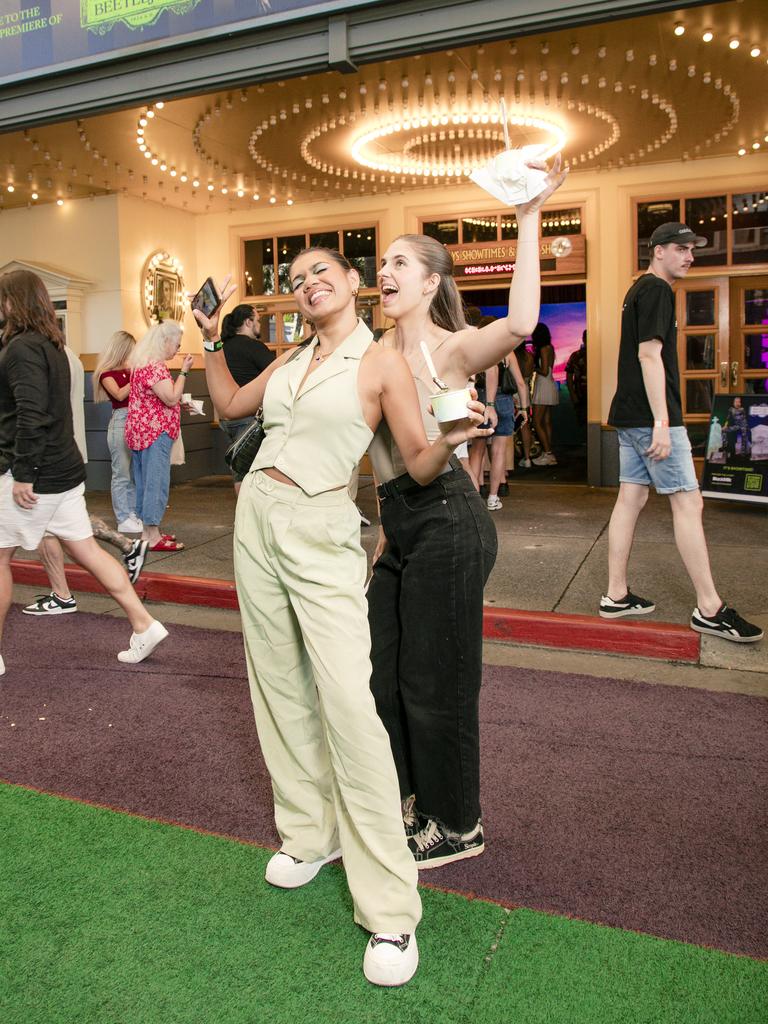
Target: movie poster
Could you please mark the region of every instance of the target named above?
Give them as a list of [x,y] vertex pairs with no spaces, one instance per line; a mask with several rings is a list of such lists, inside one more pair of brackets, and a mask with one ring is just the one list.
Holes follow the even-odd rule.
[[709,430],[702,483],[702,494],[709,497],[768,504],[768,395],[725,395],[715,395]]

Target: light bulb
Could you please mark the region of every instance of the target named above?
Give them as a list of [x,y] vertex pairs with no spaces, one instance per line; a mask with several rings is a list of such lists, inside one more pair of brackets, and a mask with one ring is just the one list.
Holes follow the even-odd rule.
[[732,38],[729,42],[729,48],[733,50],[738,49],[740,42],[737,38]]
[[702,40],[707,43],[711,42],[713,38],[713,31],[708,30],[703,33]]
[[674,34],[677,36],[682,36],[685,32],[685,27],[681,22],[677,22],[674,27]]

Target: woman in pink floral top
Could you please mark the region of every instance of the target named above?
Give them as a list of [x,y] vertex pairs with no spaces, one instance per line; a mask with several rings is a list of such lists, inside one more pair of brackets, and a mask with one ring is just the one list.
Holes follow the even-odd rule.
[[167,505],[170,481],[170,464],[171,448],[180,431],[180,404],[187,374],[194,358],[186,354],[179,374],[174,382],[165,362],[176,354],[180,345],[182,326],[176,322],[167,320],[152,327],[136,345],[130,362],[131,374],[128,413],[125,426],[125,439],[133,454],[133,467],[136,490],[136,511],[143,524],[142,538],[148,540],[152,551],[174,551],[182,549],[183,545],[170,536],[161,534],[160,524]]

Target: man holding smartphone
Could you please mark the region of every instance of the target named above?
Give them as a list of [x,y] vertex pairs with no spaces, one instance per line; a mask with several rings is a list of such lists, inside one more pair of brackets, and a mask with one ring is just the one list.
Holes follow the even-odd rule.
[[627,568],[638,517],[647,500],[650,485],[670,499],[676,545],[696,591],[697,604],[689,623],[695,631],[746,644],[760,640],[764,632],[722,602],[713,582],[703,525],[703,501],[695,472],[690,443],[683,421],[677,348],[677,328],[673,282],[686,276],[694,260],[694,248],[708,244],[683,223],[671,222],[657,227],[650,238],[650,264],[648,272],[636,281],[625,296],[622,315],[617,388],[607,421],[618,430],[620,471],[619,495],[609,525],[609,577],[607,593],[600,599],[599,616],[609,619],[654,612],[654,602],[632,594],[627,585]]

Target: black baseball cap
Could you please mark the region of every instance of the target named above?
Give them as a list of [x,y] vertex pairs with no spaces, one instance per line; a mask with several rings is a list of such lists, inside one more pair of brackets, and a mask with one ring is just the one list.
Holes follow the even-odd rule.
[[657,245],[663,245],[674,242],[686,244],[691,243],[697,248],[708,245],[708,241],[705,237],[697,236],[685,223],[675,222],[668,222],[661,225],[654,230],[649,241],[649,245],[652,250]]

